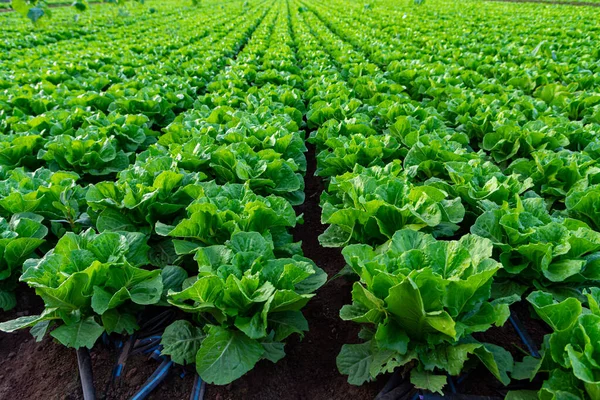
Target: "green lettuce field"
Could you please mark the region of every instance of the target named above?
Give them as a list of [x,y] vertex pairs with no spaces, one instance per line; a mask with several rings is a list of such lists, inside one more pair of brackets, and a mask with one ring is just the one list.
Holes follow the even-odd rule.
[[561,4],[466,1],[232,0],[113,2],[59,7],[42,1],[14,0],[11,11],[0,13],[0,357],[0,398],[29,399],[418,399],[599,400],[600,394],[600,8]]

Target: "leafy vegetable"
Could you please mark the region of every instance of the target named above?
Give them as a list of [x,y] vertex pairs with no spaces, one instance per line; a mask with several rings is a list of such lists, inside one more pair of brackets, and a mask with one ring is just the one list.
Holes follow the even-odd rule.
[[582,221],[550,215],[546,210],[543,198],[528,198],[518,201],[515,209],[506,206],[485,212],[477,220],[471,229],[472,233],[491,239],[500,252],[499,258],[503,265],[505,271],[527,286],[532,284],[546,286],[560,283],[568,283],[572,285],[586,285],[600,278],[596,260],[600,249],[600,234],[592,229]]
[[30,213],[23,213],[19,214],[14,214],[9,221],[0,217],[0,308],[7,311],[13,308],[16,304],[16,300],[13,292],[15,284],[20,273],[23,262],[32,255],[36,249],[44,243],[44,239],[48,233],[48,229],[42,224],[43,217]]
[[201,329],[179,320],[169,327],[162,341],[166,354],[170,354],[175,361],[181,363],[196,363],[197,370],[202,379],[210,383],[227,384],[249,371],[263,357],[275,363],[284,356],[284,340],[293,333],[303,334],[308,325],[300,310],[313,296],[314,292],[325,283],[326,274],[308,259],[297,255],[292,258],[276,258],[273,253],[274,243],[256,232],[237,232],[224,244],[197,248],[195,257],[199,266],[198,275],[185,280],[181,291],[169,291],[168,296],[169,303],[187,312],[194,314],[194,320],[202,322]]
[[57,242],[56,247],[39,260],[31,259],[26,262],[21,280],[27,283],[44,300],[45,308],[41,315],[23,317],[0,324],[0,330],[8,332],[27,327],[33,327],[47,332],[50,326],[57,326],[49,334],[66,346],[75,348],[86,347],[91,348],[103,332],[132,333],[137,327],[135,313],[141,305],[155,304],[160,300],[163,286],[160,271],[140,268],[148,264],[147,254],[149,249],[143,233],[121,233],[106,232],[98,234],[90,229],[78,235],[67,233]]
[[509,316],[508,305],[516,299],[511,297],[490,301],[493,278],[502,266],[491,259],[493,245],[489,240],[473,235],[465,235],[458,241],[438,241],[430,235],[406,229],[394,234],[390,241],[375,249],[366,245],[350,245],[342,250],[346,262],[360,277],[360,281],[355,283],[352,292],[353,303],[342,308],[339,315],[343,319],[365,324],[361,336],[365,343],[344,345],[337,359],[339,371],[349,376],[348,381],[353,384],[361,384],[395,368],[417,362],[410,380],[419,388],[440,392],[447,381],[442,372],[459,375],[470,355],[475,355],[504,385],[510,381],[507,374],[512,368],[512,358],[506,350],[494,345],[477,342],[471,335],[488,329],[493,325],[502,326]]
[[329,247],[341,247],[351,242],[380,243],[391,237],[399,229],[405,227],[432,233],[437,236],[451,236],[458,228],[457,223],[462,221],[465,211],[459,198],[450,198],[449,194],[432,186],[416,186],[401,171],[401,166],[397,163],[391,163],[384,167],[363,168],[357,165],[354,172],[332,178],[327,194],[322,194],[321,203],[323,209],[322,223],[332,224],[319,239],[322,245]]
[[538,398],[557,398],[561,396],[577,399],[596,398],[599,392],[600,386],[598,376],[597,349],[596,351],[598,328],[600,321],[600,311],[599,307],[600,293],[599,288],[591,288],[586,294],[588,308],[583,308],[581,302],[572,297],[559,302],[555,301],[551,294],[541,291],[537,291],[530,294],[527,299],[532,305],[535,311],[552,329],[553,333],[545,336],[542,351],[542,357],[538,359],[529,356],[515,366],[514,377],[518,379],[533,379],[537,374],[548,373],[549,377],[544,382],[538,394]]

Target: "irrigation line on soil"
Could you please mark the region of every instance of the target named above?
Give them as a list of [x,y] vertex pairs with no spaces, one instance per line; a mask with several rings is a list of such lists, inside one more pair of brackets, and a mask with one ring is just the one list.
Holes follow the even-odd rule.
[[203,400],[206,388],[206,383],[200,378],[198,374],[196,374],[193,387],[192,392],[190,396],[190,400]]
[[146,398],[168,375],[169,371],[173,364],[173,361],[165,357],[162,363],[141,388],[130,400],[142,400]]
[[530,354],[534,357],[539,358],[540,356],[539,351],[538,353],[537,347],[533,342],[531,337],[526,329],[515,313],[511,311],[509,319],[515,330],[524,344],[527,348]]
[[92,365],[89,350],[84,347],[76,349],[79,371],[83,393],[84,400],[96,400],[96,396],[93,382]]

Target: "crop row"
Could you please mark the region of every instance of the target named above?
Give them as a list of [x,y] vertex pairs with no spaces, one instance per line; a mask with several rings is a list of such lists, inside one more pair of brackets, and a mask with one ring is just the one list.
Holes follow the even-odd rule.
[[[598,135],[597,58],[583,56],[593,50],[587,32],[554,27],[554,35],[570,39],[550,41],[545,31],[534,48],[525,52],[515,35],[540,29],[527,18],[530,28],[502,31],[505,27],[480,25],[464,34],[465,23],[441,18],[436,8],[417,23],[409,12],[393,12],[391,5],[367,9],[339,1],[323,5],[299,0],[300,14],[317,40],[305,44],[303,63],[329,65],[328,83],[314,92],[331,94],[321,102],[312,97],[306,119],[315,130],[309,139],[319,149],[317,172],[330,182],[321,198],[322,222],[330,226],[320,238],[322,246],[341,247],[350,273],[360,276],[352,290],[353,304],[342,308],[340,318],[362,324],[361,344],[345,345],[338,357],[338,368],[356,385],[403,366],[411,367],[411,382],[418,388],[442,392],[448,376],[458,376],[474,356],[503,384],[549,372],[540,396],[553,396],[564,390],[579,398],[596,397],[598,383],[593,372],[596,365],[589,346],[600,317],[597,310],[598,252],[600,245],[598,218]],[[510,315],[510,306],[525,297],[553,332],[542,345],[542,358],[527,357],[515,365],[511,354],[497,345],[476,341],[477,334],[505,323]],[[479,18],[476,12],[467,10],[466,20]]]
[[[181,365],[195,363],[199,375],[208,383],[225,384],[237,379],[263,358],[275,362],[284,356],[284,340],[292,334],[307,331],[307,322],[300,310],[326,280],[326,274],[303,254],[288,230],[299,221],[292,206],[303,202],[306,165],[303,123],[304,103],[285,2],[266,2],[244,8],[244,22],[230,18],[232,12],[242,11],[237,2],[206,18],[199,31],[197,15],[188,18],[190,36],[174,36],[169,42],[166,24],[144,32],[161,40],[163,47],[122,39],[124,53],[94,48],[104,59],[91,58],[87,45],[73,45],[66,39],[44,48],[38,46],[15,52],[14,61],[29,53],[70,51],[68,56],[52,65],[57,74],[39,76],[38,98],[24,94],[17,85],[5,88],[3,168],[1,204],[6,249],[3,253],[3,309],[15,305],[12,290],[24,262],[22,280],[35,289],[47,307],[41,315],[24,317],[0,325],[6,331],[29,327],[39,340],[47,333],[68,347],[92,347],[103,333],[132,334],[139,328],[138,315],[145,305],[175,306],[191,316],[167,327],[162,339],[162,353]],[[103,42],[104,32],[84,36],[95,43]],[[73,67],[69,59],[92,60]],[[9,69],[22,71],[21,60]]]
[[[594,345],[600,322],[600,262],[600,139],[599,52],[592,34],[599,28],[582,13],[544,6],[536,15],[514,16],[509,6],[474,3],[436,3],[400,10],[387,0],[372,5],[335,0],[322,4],[312,0],[207,3],[198,8],[159,6],[156,15],[136,10],[129,20],[108,21],[111,11],[97,8],[96,24],[24,34],[26,27],[8,18],[0,83],[0,309],[14,308],[17,279],[32,287],[45,303],[44,313],[0,324],[5,332],[28,327],[38,340],[49,334],[67,347],[91,348],[103,334],[134,334],[146,306],[171,306],[190,315],[169,325],[162,336],[162,352],[178,364],[195,364],[199,376],[209,383],[226,384],[247,373],[261,358],[276,362],[283,357],[286,338],[309,329],[301,310],[326,280],[326,274],[304,255],[289,231],[302,220],[292,208],[304,202],[307,141],[317,147],[317,174],[328,183],[321,197],[322,223],[329,227],[319,238],[322,246],[340,248],[348,266],[340,273],[354,279],[351,304],[341,309],[340,318],[360,324],[359,344],[345,344],[337,358],[338,370],[357,386],[388,372],[402,371],[416,388],[443,393],[446,384],[479,362],[502,383],[543,376],[540,398],[559,398],[564,391],[574,398],[597,398],[600,386]],[[550,332],[538,353],[515,361],[509,349],[481,340],[483,332],[502,327],[525,298]],[[482,19],[481,8],[513,27]],[[517,399],[533,393],[521,391],[508,394]]]

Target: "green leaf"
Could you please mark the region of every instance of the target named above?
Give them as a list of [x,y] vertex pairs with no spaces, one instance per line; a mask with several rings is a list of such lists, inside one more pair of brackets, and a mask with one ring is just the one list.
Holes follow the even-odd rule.
[[532,390],[510,390],[505,397],[505,400],[538,400],[538,394],[536,391]]
[[263,355],[263,358],[267,359],[272,362],[276,363],[280,360],[285,357],[285,352],[284,348],[285,344],[280,342],[273,339],[273,335],[271,335],[266,338],[260,341],[265,351]]
[[243,333],[226,329],[219,326],[211,326],[208,333],[201,346],[196,356],[196,368],[199,375],[202,379],[208,383],[220,385],[224,385],[232,382],[251,370],[260,359],[265,351],[262,345],[257,341],[249,338]]
[[169,325],[165,330],[162,336],[161,343],[163,347],[162,354],[169,355],[174,362],[181,365],[192,364],[195,362],[197,354],[205,337],[202,329],[193,325],[189,322],[184,320],[178,320]]
[[421,360],[425,369],[433,371],[437,368],[438,369],[447,371],[451,375],[458,376],[461,372],[465,363],[468,359],[470,354],[472,354],[482,345],[478,343],[465,343],[463,344],[457,344],[439,345],[434,349],[424,352],[420,356]]
[[121,334],[126,334],[132,335],[139,327],[136,319],[134,315],[124,312],[120,312],[114,309],[106,311],[101,317],[103,326],[108,334],[114,333]]
[[26,1],[24,0],[14,0],[11,2],[11,6],[15,11],[24,16],[28,16],[27,15],[29,8]]
[[290,335],[296,333],[303,335],[305,331],[308,331],[308,323],[303,315],[300,311],[283,311],[285,312],[268,313],[268,326],[275,330],[274,341],[282,341]]
[[27,13],[27,17],[35,24],[41,17],[45,15],[45,13],[44,9],[37,7],[31,7]]
[[138,230],[137,226],[128,219],[127,215],[111,208],[107,208],[100,213],[96,222],[97,229],[101,232],[110,231],[110,232],[133,231]]
[[361,385],[371,379],[369,372],[373,361],[373,355],[371,351],[371,342],[366,342],[361,344],[347,344],[343,345],[339,354],[337,357],[336,362],[339,372],[348,376],[348,383],[355,385]]
[[481,361],[496,378],[505,385],[510,384],[510,379],[508,375],[512,370],[514,364],[512,356],[510,353],[500,346],[484,343],[482,347],[476,348],[474,352]]
[[40,315],[25,316],[15,319],[0,323],[0,330],[7,333],[11,333],[17,330],[33,326],[39,323],[48,319],[56,318],[55,316],[44,314]]
[[391,318],[389,316],[386,321],[378,325],[375,337],[379,348],[387,350],[391,350],[399,353],[400,354],[406,354],[410,340],[406,333],[402,331],[402,327]]
[[583,310],[581,304],[576,298],[569,298],[559,303],[555,301],[551,294],[540,291],[534,291],[526,298],[533,306],[537,314],[556,331],[561,331],[568,328],[573,325]]
[[65,346],[77,349],[83,347],[92,348],[97,340],[102,334],[104,332],[104,328],[95,321],[93,316],[70,325],[61,325],[49,334]]
[[14,293],[0,289],[0,308],[4,311],[8,311],[10,310],[16,306],[16,298]]
[[330,225],[323,234],[319,235],[318,239],[320,244],[324,247],[342,247],[347,244],[351,237],[351,232],[349,232],[343,228],[337,225]]
[[447,379],[445,375],[436,375],[430,372],[426,371],[419,371],[415,369],[411,370],[410,380],[413,385],[414,384],[415,388],[427,390],[433,392],[440,393],[438,394],[443,395],[443,389],[447,382]]
[[388,312],[394,315],[398,322],[408,334],[410,337],[419,338],[431,333],[440,332],[452,338],[456,337],[455,322],[446,311],[425,312],[423,301],[418,286],[410,279],[406,279],[401,283],[391,288],[388,296],[385,300],[388,306]]

